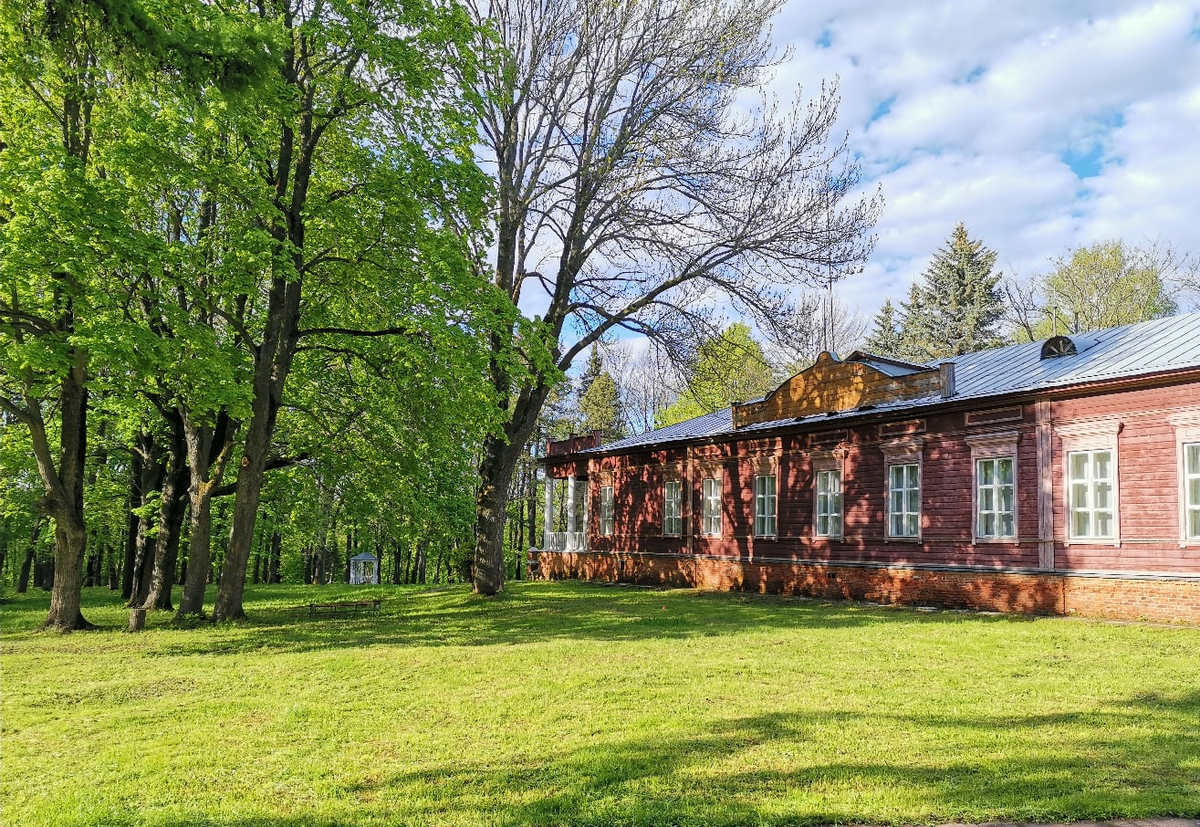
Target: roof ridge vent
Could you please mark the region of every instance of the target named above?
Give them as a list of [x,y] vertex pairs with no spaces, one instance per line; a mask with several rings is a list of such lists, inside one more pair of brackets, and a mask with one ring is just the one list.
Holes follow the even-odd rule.
[[1097,339],[1078,335],[1073,336],[1061,335],[1055,335],[1045,341],[1041,349],[1040,360],[1077,355],[1089,349],[1097,343]]

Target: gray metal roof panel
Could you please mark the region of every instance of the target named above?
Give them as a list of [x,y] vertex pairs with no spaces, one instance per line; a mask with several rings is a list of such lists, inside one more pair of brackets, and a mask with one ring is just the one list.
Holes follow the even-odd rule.
[[[874,405],[870,413],[919,409],[961,399],[998,396],[1105,380],[1131,377],[1200,366],[1200,312],[1082,334],[1081,338],[1091,345],[1076,355],[1041,359],[1042,341],[1023,343],[965,355],[946,360],[955,363],[955,395],[950,399],[935,395]],[[764,422],[733,430],[731,409],[727,409],[590,449],[582,453],[608,452],[714,436],[740,434],[796,425],[808,426],[853,417],[867,411],[858,409]],[[881,367],[867,357],[861,361]]]

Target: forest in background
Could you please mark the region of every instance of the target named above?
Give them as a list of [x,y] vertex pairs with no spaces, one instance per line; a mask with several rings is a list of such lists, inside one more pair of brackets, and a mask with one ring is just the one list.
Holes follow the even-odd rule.
[[[597,429],[610,441],[763,394],[827,349],[844,354],[858,347],[919,362],[1010,342],[1158,317],[1197,306],[1197,259],[1167,242],[1113,240],[1067,252],[1027,279],[999,273],[996,254],[959,224],[908,293],[869,321],[825,288],[856,273],[870,252],[879,196],[852,197],[859,174],[844,144],[829,140],[837,93],[830,87],[804,106],[733,124],[732,99],[759,81],[774,59],[764,31],[778,3],[764,0],[721,11],[702,32],[689,3],[276,3],[227,11],[201,3],[75,2],[0,5],[0,575],[4,589],[52,589],[49,627],[82,628],[81,587],[117,589],[132,606],[236,620],[245,583],[345,582],[349,558],[364,550],[380,557],[384,583],[472,581],[482,594],[495,593],[542,536],[538,458],[547,440]],[[550,305],[535,316],[522,311],[521,291],[544,290]]]

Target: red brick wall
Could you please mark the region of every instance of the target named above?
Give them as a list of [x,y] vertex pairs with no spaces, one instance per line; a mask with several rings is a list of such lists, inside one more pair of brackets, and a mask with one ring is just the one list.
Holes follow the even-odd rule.
[[549,579],[576,579],[631,582],[646,585],[757,592],[1001,612],[1035,614],[1074,614],[1118,619],[1200,623],[1200,579],[1134,579],[1072,576],[1052,573],[1019,573],[838,566],[820,563],[774,563],[667,556],[602,554],[593,552],[563,553],[532,551],[530,557],[537,565],[539,576]]

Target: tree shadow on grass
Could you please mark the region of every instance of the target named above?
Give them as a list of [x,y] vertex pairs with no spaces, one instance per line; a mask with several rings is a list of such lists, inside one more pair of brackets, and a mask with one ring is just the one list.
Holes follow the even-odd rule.
[[[915,717],[834,711],[810,714],[777,713],[717,721],[703,734],[633,739],[566,750],[540,761],[517,756],[502,765],[464,760],[433,766],[376,768],[364,780],[342,787],[339,799],[355,801],[363,822],[386,824],[486,823],[500,825],[787,825],[865,823],[925,822],[1014,820],[1025,821],[1200,816],[1200,782],[1195,763],[1200,745],[1200,693],[1173,698],[1128,699],[1092,713],[1006,718],[949,715]],[[868,716],[872,725],[897,728],[940,746],[920,755],[860,745],[835,761],[816,758],[808,743],[831,726],[859,730]],[[338,825],[360,822],[313,819],[213,820],[199,812],[182,824],[231,824],[240,827],[297,827],[301,824]],[[1000,733],[1014,727],[1033,735],[1022,747],[991,751],[977,747],[979,731]]]
[[[908,609],[772,596],[698,592],[690,590],[658,591],[580,584],[521,584],[498,598],[479,598],[462,589],[402,593],[385,599],[380,613],[344,618],[309,618],[303,608],[266,608],[254,613],[240,634],[216,636],[183,633],[162,654],[236,654],[251,651],[295,652],[377,646],[413,647],[518,645],[557,640],[625,641],[711,637],[765,630],[847,629],[893,623],[957,623],[967,617],[956,613],[921,614]],[[975,622],[1026,623],[1028,617],[971,617]]]

